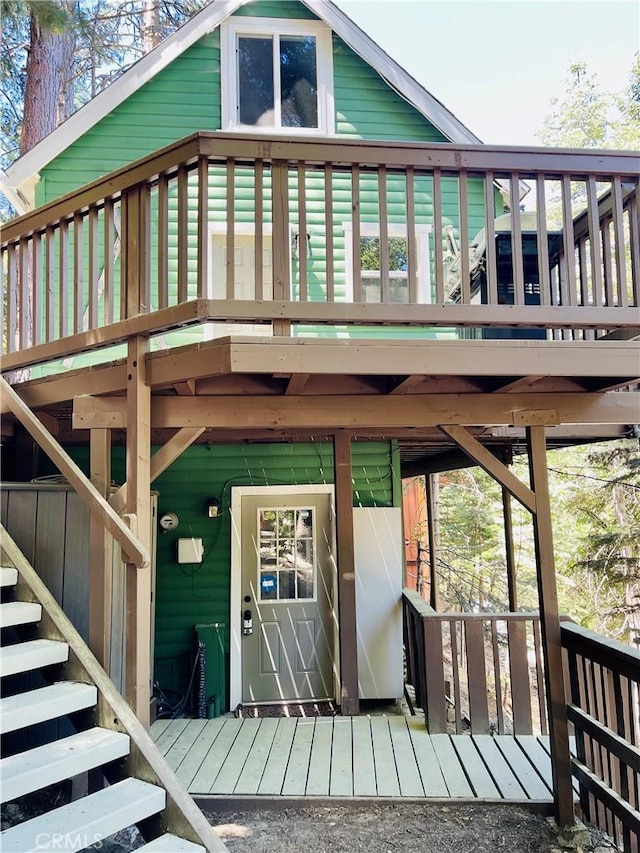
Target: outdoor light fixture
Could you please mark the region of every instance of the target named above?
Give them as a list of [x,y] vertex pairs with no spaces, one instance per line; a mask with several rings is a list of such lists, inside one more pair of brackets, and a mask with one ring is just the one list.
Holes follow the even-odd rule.
[[218,498],[213,497],[208,499],[207,504],[207,513],[209,518],[215,518],[218,516],[220,507]]

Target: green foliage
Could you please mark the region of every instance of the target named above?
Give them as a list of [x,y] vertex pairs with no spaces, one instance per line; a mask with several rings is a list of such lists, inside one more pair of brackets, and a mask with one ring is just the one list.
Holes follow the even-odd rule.
[[[361,237],[361,270],[381,270],[380,253],[380,237]],[[402,237],[392,237],[388,239],[389,253],[389,269],[395,271],[403,271],[407,269],[408,261],[408,251],[406,238]]]

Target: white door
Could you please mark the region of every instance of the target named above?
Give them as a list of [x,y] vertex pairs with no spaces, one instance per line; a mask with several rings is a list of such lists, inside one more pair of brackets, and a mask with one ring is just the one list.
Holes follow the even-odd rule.
[[273,494],[271,489],[266,488],[263,495],[242,496],[240,525],[241,573],[239,606],[241,610],[242,703],[321,699],[334,698],[333,660],[334,650],[334,562],[332,557],[331,502],[328,493]]

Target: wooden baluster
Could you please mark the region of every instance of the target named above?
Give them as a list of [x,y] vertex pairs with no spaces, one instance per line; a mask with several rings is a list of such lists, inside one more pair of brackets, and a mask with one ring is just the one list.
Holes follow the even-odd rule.
[[465,631],[469,696],[469,706],[472,734],[490,734],[488,706],[485,647],[483,629],[483,622],[479,620],[465,620]]
[[93,329],[97,328],[99,324],[98,316],[99,286],[98,235],[98,212],[96,206],[91,206],[87,217],[88,233],[88,328]]
[[24,350],[30,346],[33,323],[30,287],[31,272],[29,241],[27,237],[20,239],[19,250],[19,286],[18,321],[19,349]]
[[18,290],[18,257],[17,244],[13,243],[8,246],[8,258],[7,262],[8,266],[7,287],[8,286],[6,319],[7,339],[7,348],[8,352],[15,352],[18,348],[17,334]]
[[335,298],[334,242],[333,178],[333,171],[332,164],[326,163],[324,170],[324,184],[326,251],[326,298],[327,302],[333,302]]
[[378,167],[378,198],[380,230],[379,235],[380,259],[380,302],[386,304],[391,301],[390,290],[390,279],[389,270],[390,264],[388,218],[387,180],[386,175],[386,169],[383,167]]
[[69,332],[69,266],[68,243],[68,220],[61,220],[59,230],[59,278],[58,282],[59,290],[59,303],[60,307],[59,322],[60,330],[59,337],[64,338],[68,336]]
[[[582,696],[580,670],[578,656],[574,650],[570,649],[567,652],[567,660],[569,675],[570,695],[568,698],[572,705],[578,708],[582,708]],[[581,728],[577,726],[575,730],[576,744],[576,756],[579,762],[586,765],[585,737]],[[579,787],[579,792],[582,811],[586,818],[588,818],[589,812],[589,802],[588,793],[586,787],[581,783]]]
[[430,300],[430,294],[420,293],[418,287],[418,260],[416,234],[415,198],[414,171],[413,167],[406,167],[406,212],[407,234],[407,267],[408,289],[408,302],[412,304]]
[[158,183],[158,309],[169,307],[169,285],[168,270],[169,236],[168,189],[168,177],[164,173],[159,176]]
[[510,180],[511,226],[512,267],[514,294],[513,305],[525,305],[524,274],[524,269],[520,204],[520,174],[516,172],[511,174]]
[[446,709],[442,628],[442,624],[440,620],[423,617],[422,622],[423,627],[425,687],[425,713],[427,728],[431,734],[440,733],[446,733]]
[[566,306],[577,306],[577,293],[575,259],[575,243],[574,234],[570,176],[565,174],[562,178],[562,202],[564,249],[564,277],[563,281],[564,287],[561,293],[561,305]]
[[201,156],[198,161],[197,177],[198,181],[198,208],[197,231],[197,298],[207,298],[210,292],[209,281],[210,277],[209,264],[209,245],[210,241],[209,230],[209,164],[206,156]]
[[433,174],[433,200],[434,242],[435,293],[435,300],[436,304],[444,304],[445,298],[444,263],[443,240],[442,203],[442,177],[440,169],[434,169]]
[[461,170],[459,174],[459,200],[460,210],[459,214],[460,228],[460,248],[461,302],[464,304],[470,304],[471,300],[470,279],[469,236],[469,210],[468,185],[467,174],[465,170]]
[[492,305],[498,305],[496,245],[495,240],[495,192],[493,172],[487,172],[485,176],[484,188],[485,194],[485,214],[486,260],[487,294],[487,304]]
[[74,307],[73,312],[73,331],[77,334],[83,331],[83,318],[85,305],[84,254],[84,246],[83,239],[84,221],[81,213],[75,212],[73,222],[73,267],[74,271],[73,278],[74,298],[73,303]]
[[103,218],[104,261],[103,272],[103,324],[108,325],[114,322],[114,304],[115,300],[114,287],[115,245],[114,204],[112,198],[107,198],[104,203]]
[[[272,252],[273,266],[273,296],[274,302],[284,302],[291,299],[291,284],[289,243],[290,239],[290,224],[288,178],[288,163],[281,161],[274,161],[272,168],[272,200],[273,222]],[[273,334],[277,336],[289,336],[291,332],[291,321],[278,319],[273,321]]]
[[273,298],[273,294],[265,294],[264,289],[264,168],[263,160],[256,160],[254,164],[255,186],[255,225],[254,260],[255,299],[259,301],[266,298]]
[[602,251],[601,247],[596,180],[595,175],[589,175],[586,182],[587,196],[587,207],[588,229],[590,249],[592,293],[593,304],[599,307],[604,304],[604,295],[602,261]]
[[43,341],[43,274],[42,251],[42,236],[41,232],[34,232],[31,242],[31,291],[33,324],[31,336],[31,344],[35,345]]
[[640,306],[640,217],[639,190],[640,184],[636,182],[633,192],[627,203],[627,214],[630,239],[630,248],[632,304],[637,307]]
[[544,175],[538,175],[536,179],[537,231],[538,269],[540,296],[540,304],[547,306],[552,303],[551,296],[552,289],[550,271],[548,236],[546,210],[546,187]]
[[148,313],[152,310],[151,295],[151,259],[150,255],[151,243],[151,189],[149,184],[143,184],[139,190],[139,211],[138,274],[139,280],[138,313]]
[[614,232],[616,277],[618,289],[618,306],[627,308],[629,304],[627,286],[626,262],[624,230],[622,194],[621,180],[619,176],[615,176],[613,180],[613,218],[612,220]]
[[536,673],[536,682],[538,698],[538,705],[540,721],[540,733],[547,736],[549,732],[545,700],[545,687],[541,648],[541,637],[539,616],[532,619],[533,629],[534,649]]
[[228,158],[226,165],[226,262],[225,270],[226,272],[226,298],[230,300],[236,299],[237,295],[235,289],[235,163],[233,158]]
[[505,734],[504,717],[504,712],[502,700],[501,663],[500,658],[499,641],[497,629],[497,619],[490,619],[491,637],[493,656],[494,680],[494,685],[496,700],[497,733],[500,735]]
[[298,216],[297,250],[298,268],[298,300],[305,303],[308,299],[308,235],[307,212],[306,175],[306,170],[304,162],[298,162],[297,174]]
[[456,733],[461,735],[463,728],[461,687],[460,678],[460,663],[457,632],[459,624],[452,620],[449,622],[451,653],[452,661],[452,670],[454,702]]
[[[188,171],[185,165],[179,167],[177,179],[177,215],[178,219],[177,226],[177,281],[178,305],[188,301],[188,220],[189,215],[188,202]],[[228,228],[227,234],[231,233],[233,240],[233,232]]]
[[45,232],[45,342],[53,341],[55,337],[55,315],[56,307],[55,292],[56,288],[55,243],[56,231],[52,225],[48,225]]
[[360,218],[361,212],[360,189],[360,168],[355,164],[352,168],[352,267],[353,293],[353,303],[362,302],[361,254],[361,227]]

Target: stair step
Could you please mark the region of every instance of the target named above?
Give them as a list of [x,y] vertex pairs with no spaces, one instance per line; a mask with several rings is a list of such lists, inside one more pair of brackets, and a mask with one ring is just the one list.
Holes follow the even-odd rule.
[[136,848],[136,853],[206,853],[205,848],[199,845],[187,840],[171,834],[165,834],[140,847]]
[[97,688],[93,685],[74,682],[59,682],[45,687],[5,698],[0,700],[0,733],[6,733],[51,720],[94,706],[97,702]]
[[0,775],[3,781],[0,797],[0,802],[6,802],[93,769],[128,755],[130,746],[130,740],[128,735],[96,727],[8,757],[0,760]]
[[0,604],[0,628],[2,628],[24,624],[39,622],[42,615],[42,609],[41,604],[19,601]]
[[17,569],[10,567],[0,567],[0,587],[7,587],[16,585],[18,577]]
[[3,853],[42,853],[44,839],[52,848],[55,841],[57,850],[78,850],[104,839],[163,810],[167,799],[163,789],[137,779],[127,779],[114,785],[6,830],[0,834],[0,843]]
[[36,669],[54,664],[67,662],[69,654],[69,649],[66,643],[58,641],[43,639],[39,639],[0,648],[0,676],[11,675]]

